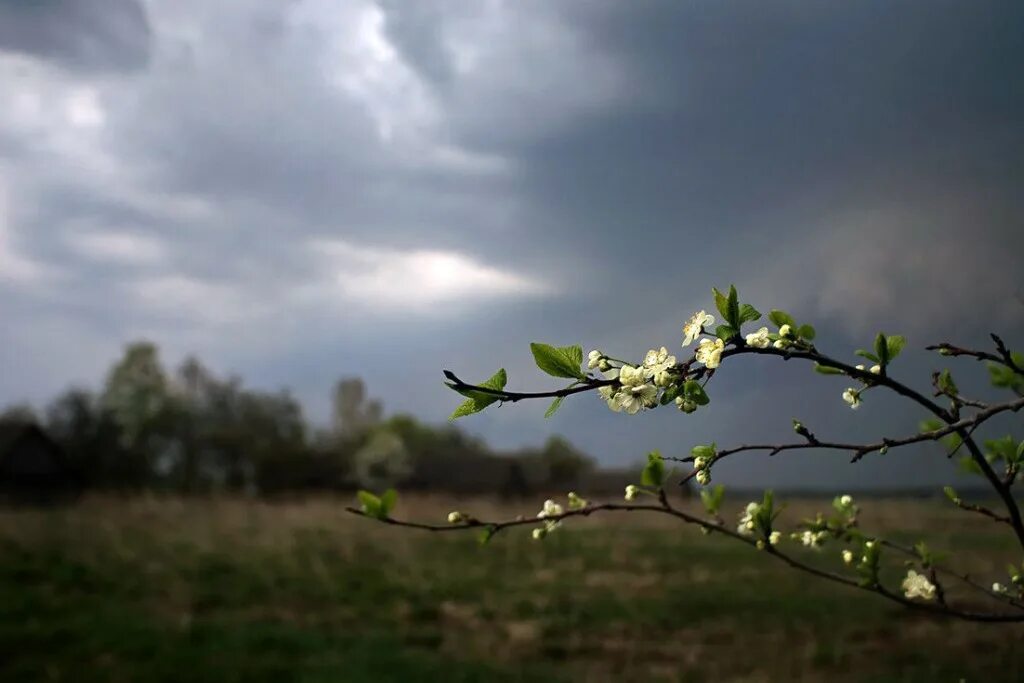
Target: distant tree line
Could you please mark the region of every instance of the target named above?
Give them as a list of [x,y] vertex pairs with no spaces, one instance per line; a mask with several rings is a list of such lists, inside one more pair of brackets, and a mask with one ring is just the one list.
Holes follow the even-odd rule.
[[158,490],[185,493],[226,491],[270,495],[319,490],[324,491],[399,486],[406,490],[487,493],[516,496],[586,487],[617,490],[626,475],[597,471],[593,460],[561,437],[552,437],[542,446],[499,455],[484,442],[450,425],[429,426],[408,415],[385,416],[381,403],[369,397],[362,379],[344,378],[334,387],[331,424],[319,429],[306,422],[301,406],[288,391],[269,392],[246,388],[238,377],[219,377],[193,356],[185,360],[175,373],[166,372],[154,343],[132,343],[109,371],[100,392],[74,387],[55,398],[40,415],[29,406],[11,406],[0,420],[38,422],[66,452],[69,463],[87,488],[106,490]]

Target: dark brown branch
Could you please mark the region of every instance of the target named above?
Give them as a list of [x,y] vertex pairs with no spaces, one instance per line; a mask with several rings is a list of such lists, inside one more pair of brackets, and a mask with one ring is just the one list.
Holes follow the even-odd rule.
[[[345,508],[348,512],[394,526],[411,528],[434,532],[452,532],[475,528],[489,528],[494,534],[511,527],[542,524],[549,521],[560,521],[574,517],[585,517],[597,512],[649,512],[669,515],[754,547],[758,547],[757,538],[742,535],[714,521],[701,518],[668,505],[662,493],[659,504],[629,504],[605,503],[542,518],[528,518],[524,517],[498,522],[487,522],[475,519],[456,525],[430,524],[398,520],[390,517],[381,518],[371,517],[361,510],[351,507]],[[990,622],[1024,622],[1024,614],[984,613],[954,609],[946,605],[935,605],[910,600],[879,585],[866,585],[848,577],[814,567],[779,551],[774,545],[762,544],[761,549],[771,556],[799,570],[833,582],[880,595],[892,601],[910,608],[969,621]]]
[[601,380],[589,377],[579,381],[580,385],[557,390],[542,392],[514,392],[469,384],[461,380],[452,372],[444,369],[443,374],[450,382],[449,386],[456,391],[470,391],[494,396],[504,402],[515,402],[526,399],[564,397],[592,390],[604,386],[611,386],[617,384],[617,379]]
[[[853,461],[857,461],[866,454],[886,448],[895,448],[921,442],[938,440],[967,427],[973,429],[996,414],[1009,411],[1014,412],[1024,409],[1024,397],[1007,403],[992,406],[971,416],[937,430],[919,433],[901,438],[884,437],[881,441],[870,443],[849,443],[821,441],[808,431],[807,441],[781,444],[746,444],[718,451],[714,459],[715,461],[733,454],[751,451],[767,451],[772,455],[791,450],[821,449],[849,451],[854,453]],[[680,462],[693,462],[694,456],[672,457],[668,456],[664,459]],[[683,482],[690,481],[696,474],[696,470],[684,477]]]

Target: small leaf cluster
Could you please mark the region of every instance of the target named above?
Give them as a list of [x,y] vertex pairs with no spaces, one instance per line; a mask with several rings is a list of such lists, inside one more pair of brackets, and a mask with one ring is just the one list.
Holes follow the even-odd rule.
[[731,285],[726,295],[716,288],[712,290],[716,307],[725,323],[717,327],[715,333],[718,338],[728,342],[739,335],[743,324],[747,322],[753,322],[761,319],[761,313],[750,304],[740,304],[736,287]]
[[389,489],[378,495],[365,490],[358,490],[357,497],[361,504],[361,509],[363,513],[370,517],[378,519],[387,519],[397,503],[398,495],[396,489]]

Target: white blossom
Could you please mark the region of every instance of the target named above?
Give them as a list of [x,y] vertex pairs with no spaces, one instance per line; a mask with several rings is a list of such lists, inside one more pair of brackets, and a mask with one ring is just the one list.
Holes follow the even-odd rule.
[[542,510],[537,515],[538,518],[544,518],[561,515],[564,511],[563,507],[552,500],[549,499],[544,502]]
[[645,356],[644,367],[649,371],[651,376],[655,371],[666,369],[676,364],[676,356],[670,355],[666,347],[662,346],[659,350],[649,350]]
[[626,501],[633,501],[639,493],[639,488],[635,485],[629,484],[625,489],[625,495],[624,497]]
[[804,530],[799,537],[803,545],[813,548],[820,548],[827,538],[829,534],[825,531],[818,531]]
[[629,414],[635,414],[644,408],[652,408],[657,404],[656,400],[658,391],[657,387],[649,384],[632,387],[623,387],[620,391],[616,393],[614,398],[621,410]]
[[705,486],[710,483],[711,479],[711,474],[709,470],[703,469],[698,471],[695,477],[698,483]]
[[842,395],[843,400],[849,404],[852,410],[860,407],[861,402],[860,393],[857,389],[850,387],[845,390]]
[[782,337],[789,337],[791,334],[791,326],[788,324],[783,324],[779,329],[779,335]]
[[865,370],[865,365],[861,364],[858,364],[854,367],[858,370],[863,371]]
[[588,359],[588,369],[594,369],[599,367],[600,361],[604,358],[604,354],[598,350],[593,350],[589,352]]
[[780,338],[773,342],[773,347],[777,349],[782,349],[787,348],[790,344],[790,342],[784,339]]
[[758,348],[766,348],[771,345],[771,340],[769,338],[769,331],[767,327],[762,327],[755,332],[748,334],[745,337],[746,344],[751,347]]
[[914,570],[910,569],[902,583],[905,597],[909,599],[919,597],[925,600],[929,600],[933,599],[935,592],[935,587],[925,575],[919,574]]
[[1006,587],[1002,584],[998,582],[992,583],[992,591],[996,593],[1006,593]]
[[853,503],[852,495],[845,494],[840,497],[840,504],[845,507],[850,507]]
[[717,338],[713,340],[704,338],[700,341],[700,345],[694,354],[697,361],[703,364],[709,369],[713,369],[719,367],[721,355],[724,349],[724,344],[723,340]]
[[715,322],[714,317],[702,310],[693,315],[683,326],[684,339],[682,345],[683,347],[687,346],[695,340],[704,330]]
[[456,524],[464,521],[464,516],[461,512],[457,511],[453,511],[448,514],[447,519],[450,524]]
[[876,364],[871,367],[869,371],[872,375],[873,374],[877,375],[881,373],[881,366]]
[[542,540],[546,535],[548,531],[544,528],[535,528],[532,532],[532,536],[534,540]]
[[777,545],[781,540],[782,534],[778,531],[774,531],[769,534],[769,544],[773,546]]
[[585,508],[589,503],[588,501],[580,497],[574,492],[570,491],[567,495],[569,509],[572,510]]
[[737,532],[742,535],[748,536],[752,534],[756,527],[754,518],[760,510],[761,506],[758,502],[749,502],[740,518],[737,528]]
[[853,562],[854,556],[853,552],[848,549],[842,551],[842,559],[845,564],[850,564]]

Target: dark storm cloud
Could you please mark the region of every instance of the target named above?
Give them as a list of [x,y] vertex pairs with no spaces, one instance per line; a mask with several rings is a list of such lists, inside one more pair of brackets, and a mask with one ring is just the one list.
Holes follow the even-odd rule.
[[[145,335],[159,340],[172,358],[191,350],[264,386],[291,385],[320,418],[334,376],[361,373],[390,408],[441,420],[453,404],[437,383],[443,366],[475,379],[507,366],[517,388],[545,382],[531,368],[528,341],[578,342],[640,357],[651,345],[679,349],[680,323],[698,307],[710,307],[709,288],[735,282],[759,308],[784,307],[817,324],[823,345],[838,350],[860,346],[880,327],[907,332],[917,349],[941,332],[981,341],[988,326],[1022,338],[1024,310],[1009,294],[1024,287],[1014,255],[1022,250],[1024,81],[1016,73],[1024,58],[1024,10],[1019,3],[618,3],[304,2],[256,4],[198,1],[130,5],[113,3],[0,4],[0,49],[0,76],[12,103],[0,116],[0,290],[10,324],[2,332],[7,398],[44,397],[71,378],[96,377],[126,339]],[[714,409],[688,421],[666,411],[629,420],[585,396],[545,422],[542,407],[506,406],[466,425],[505,446],[561,430],[605,460],[625,463],[649,448],[765,436],[797,416],[837,437],[858,435],[868,422],[898,434],[919,418],[879,402],[852,416],[839,399],[842,387],[813,384],[791,368],[755,363],[716,377]],[[732,478],[749,485],[772,475],[799,482],[844,480],[831,459],[733,466]],[[872,464],[905,481],[920,459]],[[927,378],[928,361],[910,352],[903,371]],[[135,68],[129,79],[108,72]]]
[[111,70],[136,69],[145,65],[149,57],[151,33],[145,9],[137,0],[90,0],[83,2],[76,0],[3,0],[0,4],[0,49],[38,56],[55,61],[68,68],[87,70]]

